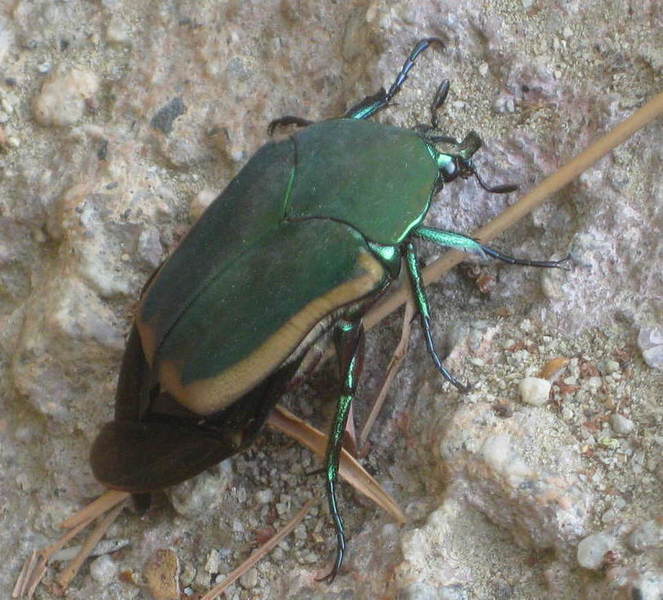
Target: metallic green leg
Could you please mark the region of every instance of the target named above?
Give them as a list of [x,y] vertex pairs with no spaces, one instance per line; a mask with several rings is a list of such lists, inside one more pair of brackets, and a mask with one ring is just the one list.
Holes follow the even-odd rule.
[[426,295],[422,276],[420,271],[416,254],[416,249],[412,243],[408,242],[406,246],[406,263],[415,298],[415,301],[420,315],[422,328],[424,332],[428,350],[438,371],[451,383],[462,392],[467,392],[470,388],[460,382],[443,366],[442,361],[436,351],[432,338],[430,312],[430,307]]
[[570,259],[568,256],[558,261],[541,261],[526,259],[515,258],[485,245],[470,237],[462,234],[423,226],[420,226],[414,230],[414,234],[423,239],[434,243],[439,246],[447,247],[465,251],[478,253],[484,256],[489,256],[512,265],[518,265],[548,268],[567,268],[562,264]]
[[340,455],[349,411],[356,392],[358,378],[362,368],[364,345],[364,335],[363,326],[360,321],[356,322],[341,320],[336,326],[334,334],[334,340],[342,377],[342,389],[338,400],[337,409],[328,444],[326,456],[326,472],[327,494],[330,513],[334,522],[337,538],[337,550],[335,562],[331,572],[322,579],[330,584],[337,574],[342,564],[346,544],[343,523],[338,507],[336,492]]

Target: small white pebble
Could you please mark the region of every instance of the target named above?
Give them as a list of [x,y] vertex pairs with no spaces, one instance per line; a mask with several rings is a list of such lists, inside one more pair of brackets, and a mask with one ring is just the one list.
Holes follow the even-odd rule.
[[483,77],[484,77],[488,74],[489,70],[489,66],[486,62],[482,62],[479,66],[478,68],[479,74]]
[[597,570],[602,566],[605,554],[616,546],[616,540],[611,536],[605,533],[597,533],[587,537],[580,542],[577,549],[577,558],[579,565],[585,568]]
[[612,374],[616,373],[620,371],[620,366],[619,362],[612,360],[607,360],[601,363],[599,367],[604,373],[608,374]]
[[617,434],[622,435],[626,435],[632,432],[634,428],[634,422],[631,420],[617,413],[613,413],[610,418],[610,423],[613,431]]
[[120,19],[114,16],[111,19],[107,26],[106,37],[107,41],[111,44],[124,45],[131,46],[131,31],[127,24]]
[[90,564],[90,574],[92,578],[100,584],[107,585],[111,583],[116,578],[118,571],[118,565],[107,555],[103,555],[94,560]]
[[593,376],[588,379],[587,383],[589,388],[594,392],[598,391],[602,385],[602,381],[601,377]]
[[519,389],[522,401],[533,406],[543,406],[548,400],[552,383],[547,380],[534,377],[527,377],[522,379],[519,385]]
[[250,589],[255,587],[258,582],[258,573],[256,568],[251,568],[239,578],[239,582],[242,587],[246,589]]
[[273,493],[271,489],[265,489],[257,492],[256,497],[257,502],[261,504],[266,504],[270,503],[273,499]]
[[205,572],[213,574],[219,572],[220,568],[220,556],[218,550],[213,549],[209,552],[205,566]]

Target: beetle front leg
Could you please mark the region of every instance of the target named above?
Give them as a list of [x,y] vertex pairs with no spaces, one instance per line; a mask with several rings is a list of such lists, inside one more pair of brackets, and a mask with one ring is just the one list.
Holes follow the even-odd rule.
[[414,232],[417,236],[434,243],[439,246],[447,247],[469,252],[473,252],[478,253],[483,256],[488,256],[513,265],[529,266],[547,268],[556,268],[569,269],[563,264],[570,259],[569,255],[562,259],[554,261],[542,261],[523,258],[516,258],[484,245],[469,236],[453,232],[423,226],[419,226]]
[[[386,107],[400,90],[407,79],[410,71],[414,65],[417,58],[422,53],[433,43],[437,43],[444,47],[443,41],[438,38],[426,38],[419,41],[406,60],[396,78],[388,90],[382,88],[375,94],[367,97],[351,108],[345,113],[344,118],[361,119],[366,119],[370,117],[380,110]],[[437,107],[443,103],[449,86],[443,82],[437,92],[433,104]]]
[[421,322],[425,337],[428,350],[438,371],[451,383],[462,392],[469,392],[469,387],[460,382],[443,366],[442,361],[436,351],[432,337],[430,313],[430,306],[425,291],[423,279],[416,254],[416,250],[412,242],[406,243],[406,264]]
[[334,333],[334,342],[339,363],[342,380],[342,386],[326,452],[326,475],[327,497],[330,511],[336,531],[337,541],[337,550],[334,565],[330,573],[321,579],[331,584],[342,564],[345,550],[345,538],[343,521],[339,512],[336,491],[336,485],[338,477],[339,461],[347,420],[357,387],[357,383],[362,369],[364,350],[364,330],[361,321],[341,320],[336,326]]

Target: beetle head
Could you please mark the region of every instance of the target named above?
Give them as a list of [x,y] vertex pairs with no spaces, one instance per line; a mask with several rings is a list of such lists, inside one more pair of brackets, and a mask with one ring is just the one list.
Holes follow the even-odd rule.
[[494,186],[488,186],[479,176],[474,165],[472,158],[475,153],[482,145],[482,141],[476,132],[470,131],[461,142],[452,141],[452,138],[436,138],[440,140],[452,142],[448,151],[438,153],[438,164],[440,177],[443,183],[451,182],[458,177],[465,179],[474,176],[482,188],[491,193],[510,193],[516,190],[518,186],[510,184]]

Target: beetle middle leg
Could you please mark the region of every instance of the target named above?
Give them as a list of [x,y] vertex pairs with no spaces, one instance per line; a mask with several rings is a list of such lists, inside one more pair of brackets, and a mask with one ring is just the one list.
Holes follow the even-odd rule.
[[345,543],[344,525],[338,507],[336,491],[340,454],[349,413],[357,388],[357,383],[362,369],[364,349],[364,330],[361,321],[342,320],[337,323],[334,333],[334,341],[341,371],[342,383],[335,416],[328,443],[325,463],[327,494],[330,512],[335,526],[337,539],[337,548],[335,561],[331,571],[325,576],[321,580],[331,583],[337,574],[343,560],[345,549]]

